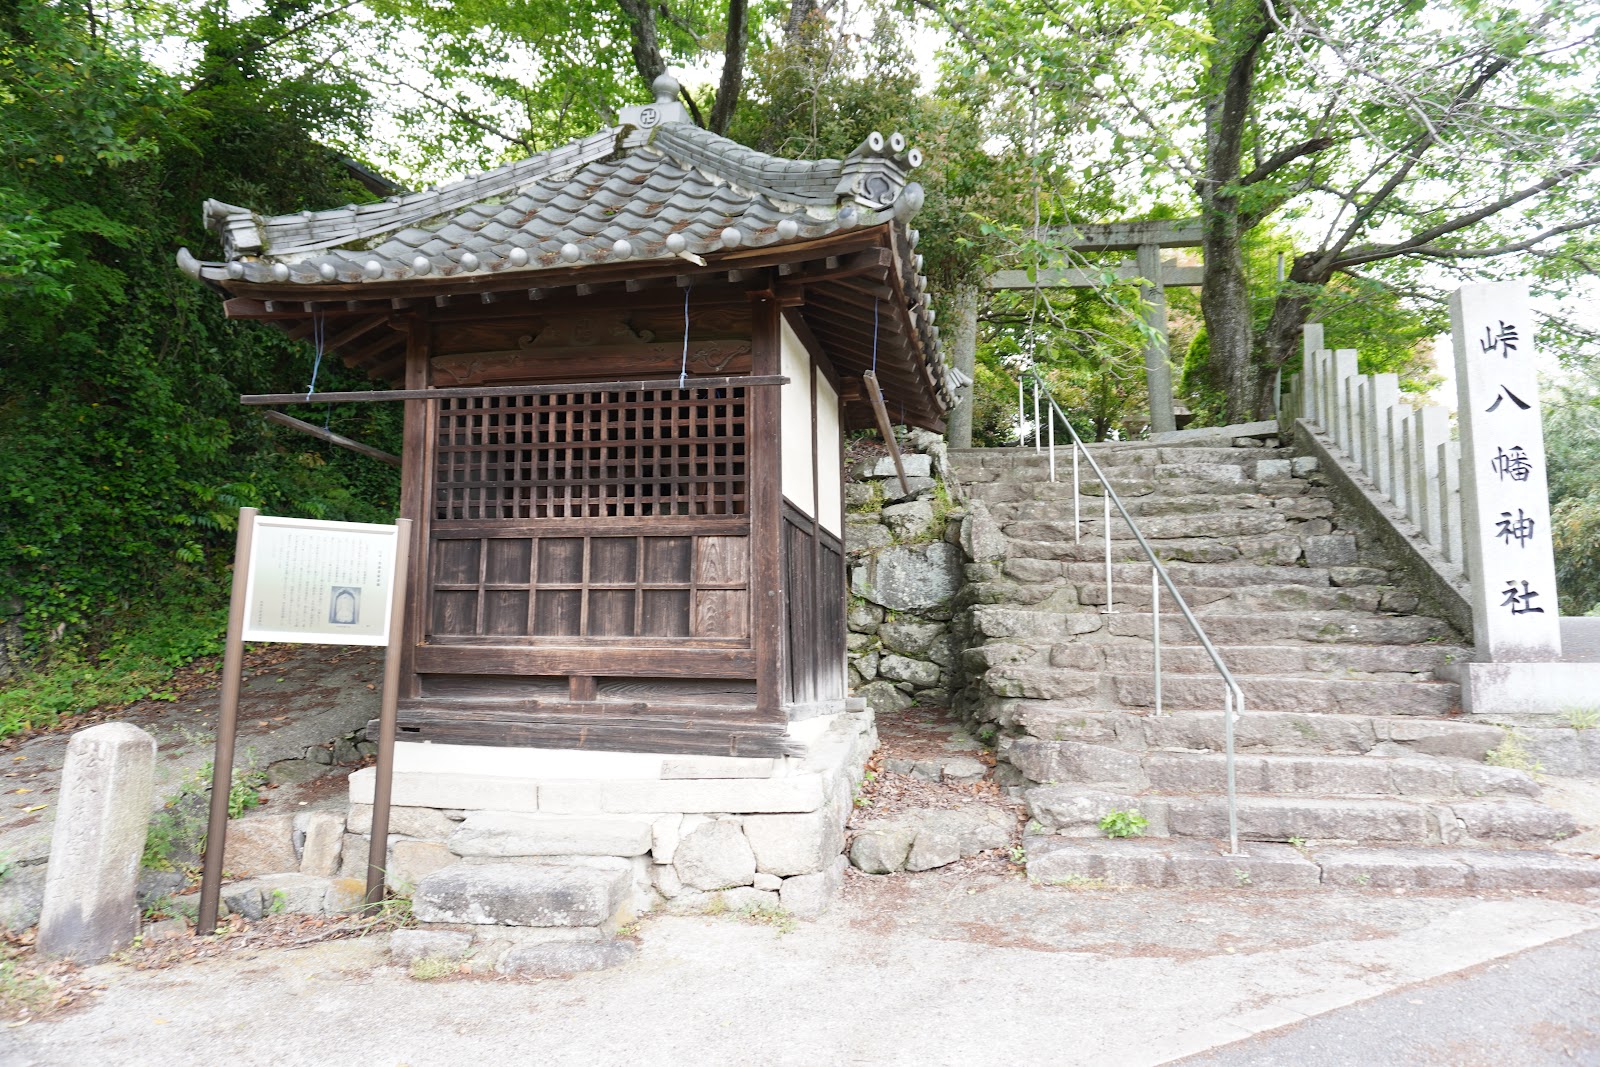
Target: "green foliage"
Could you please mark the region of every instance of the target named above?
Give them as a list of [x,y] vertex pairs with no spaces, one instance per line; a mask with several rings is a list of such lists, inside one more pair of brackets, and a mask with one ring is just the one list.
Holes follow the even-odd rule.
[[[179,789],[151,819],[142,861],[142,867],[159,870],[176,870],[196,866],[204,850],[208,822],[213,766],[209,762],[181,783]],[[228,818],[237,818],[262,803],[260,789],[266,782],[266,775],[251,769],[234,769],[228,800]]]
[[1544,769],[1527,747],[1525,737],[1513,729],[1507,729],[1500,745],[1486,753],[1484,760],[1489,765],[1521,771],[1535,777],[1541,775]]
[[1099,829],[1107,838],[1125,838],[1142,836],[1148,825],[1148,820],[1137,810],[1111,810],[1098,822]]
[[1576,377],[1547,392],[1544,404],[1544,427],[1560,607],[1564,615],[1600,615],[1600,388],[1591,380]]
[[[271,212],[369,197],[319,139],[357,128],[365,96],[350,85],[322,80],[295,67],[284,33],[303,5],[236,20],[204,7],[186,29],[195,59],[182,74],[162,73],[139,58],[137,26],[119,36],[117,18],[96,24],[84,8],[22,0],[0,19],[0,241],[0,586],[21,605],[27,652],[52,659],[60,674],[23,678],[28,695],[0,704],[0,733],[146,687],[171,663],[210,647],[221,627],[214,605],[222,588],[238,508],[368,521],[392,518],[398,490],[393,472],[269,426],[237,403],[237,394],[303,387],[310,379],[312,352],[269,328],[225,322],[218,297],[178,274],[172,260],[177,247],[205,248],[198,207],[207,194]],[[333,412],[334,429],[393,448],[398,435],[398,411]],[[350,371],[324,365],[318,388],[363,387]],[[157,607],[191,617],[169,624]]]

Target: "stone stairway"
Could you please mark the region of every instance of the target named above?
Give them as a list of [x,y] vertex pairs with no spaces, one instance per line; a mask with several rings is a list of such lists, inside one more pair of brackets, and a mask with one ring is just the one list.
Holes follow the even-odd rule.
[[[1579,830],[1571,814],[1540,803],[1540,784],[1501,749],[1507,735],[1499,726],[1464,720],[1447,667],[1471,654],[1451,627],[1428,613],[1402,572],[1340,514],[1312,459],[1295,457],[1272,440],[1244,439],[1229,447],[1094,445],[1093,453],[1233,673],[1247,702],[1235,728],[1238,827],[1246,856],[1218,856],[1227,835],[1223,684],[1168,594],[1162,592],[1162,715],[1155,714],[1150,567],[1123,519],[1111,520],[1111,609],[1108,613],[1101,492],[1084,463],[1076,538],[1069,452],[1057,452],[1057,482],[1048,481],[1047,458],[1028,449],[951,451],[951,460],[972,502],[966,539],[973,556],[957,622],[964,646],[958,710],[997,745],[1002,780],[1026,801],[1030,817],[1026,848],[1031,877],[1159,884],[1600,885],[1600,863],[1548,849]],[[1100,822],[1116,811],[1138,812],[1147,823],[1139,840],[1105,840]]]

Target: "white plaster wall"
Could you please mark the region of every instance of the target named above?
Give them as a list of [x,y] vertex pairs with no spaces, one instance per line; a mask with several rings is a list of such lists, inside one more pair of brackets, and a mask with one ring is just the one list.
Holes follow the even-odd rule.
[[790,380],[781,389],[781,414],[782,494],[806,516],[813,512],[813,477],[811,435],[811,370],[809,353],[787,322],[781,322],[781,373]]
[[839,536],[843,536],[842,445],[842,415],[837,394],[825,376],[819,374],[817,383],[818,427],[817,476],[819,480],[819,521],[822,527]]

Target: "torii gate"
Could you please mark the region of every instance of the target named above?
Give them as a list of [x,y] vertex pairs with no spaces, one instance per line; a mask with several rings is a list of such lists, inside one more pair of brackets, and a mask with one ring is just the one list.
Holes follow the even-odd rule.
[[[1145,320],[1151,329],[1144,351],[1152,433],[1175,430],[1171,373],[1168,348],[1167,304],[1163,288],[1170,286],[1200,286],[1204,268],[1178,266],[1174,261],[1162,262],[1161,249],[1195,247],[1201,244],[1202,226],[1200,218],[1175,220],[1130,221],[1072,226],[1058,231],[1067,246],[1077,252],[1136,251],[1135,260],[1118,263],[1110,273],[1119,279],[1143,278],[1148,284],[1141,286]],[[1098,287],[1105,272],[1078,267],[1037,271],[1037,284],[1022,270],[1004,270],[992,275],[986,284],[988,290],[1029,290],[1038,287]]]

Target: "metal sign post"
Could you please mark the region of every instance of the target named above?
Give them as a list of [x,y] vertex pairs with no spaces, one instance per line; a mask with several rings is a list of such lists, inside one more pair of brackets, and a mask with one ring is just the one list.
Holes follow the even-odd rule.
[[382,900],[396,727],[404,593],[406,584],[411,521],[402,518],[393,526],[260,516],[255,508],[242,508],[240,513],[219,707],[219,713],[197,930],[202,936],[214,932],[218,916],[234,758],[244,642],[248,640],[325,644],[386,645],[372,829],[365,900],[368,907]]

